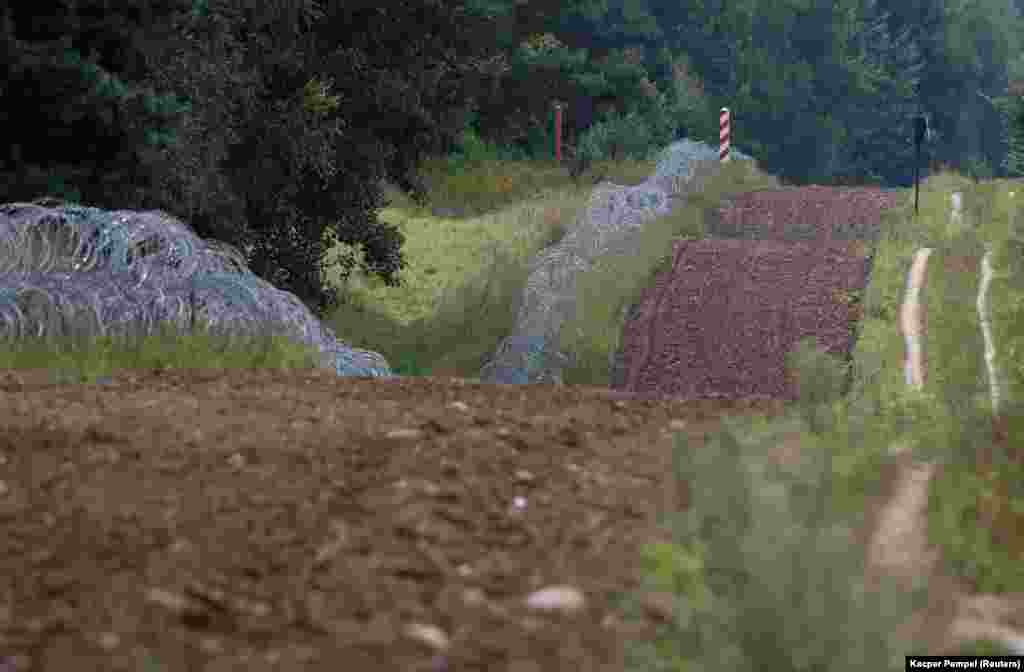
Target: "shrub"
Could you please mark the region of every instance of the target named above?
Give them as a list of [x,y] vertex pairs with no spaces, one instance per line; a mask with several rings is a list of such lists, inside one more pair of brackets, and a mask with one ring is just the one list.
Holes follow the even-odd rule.
[[625,115],[613,115],[606,120],[597,123],[581,136],[579,150],[590,160],[609,160],[616,161],[623,159],[644,160],[648,158],[654,148],[653,143],[654,138],[650,128],[641,115],[634,110]]
[[679,433],[673,453],[673,469],[680,512],[671,514],[666,524],[674,540],[646,548],[644,588],[675,597],[671,613],[654,638],[629,642],[626,670],[835,670],[894,669],[898,656],[892,633],[925,595],[889,589],[887,578],[876,591],[866,585],[861,554],[851,553],[852,531],[830,503],[832,477],[819,452],[788,472],[772,472],[741,445],[733,427],[724,428],[696,452]]
[[808,338],[801,341],[787,356],[787,367],[795,376],[798,388],[798,406],[801,413],[813,433],[822,434],[832,427],[832,423],[828,411],[840,398],[847,381],[848,367],[837,358],[825,351],[818,348],[815,339]]

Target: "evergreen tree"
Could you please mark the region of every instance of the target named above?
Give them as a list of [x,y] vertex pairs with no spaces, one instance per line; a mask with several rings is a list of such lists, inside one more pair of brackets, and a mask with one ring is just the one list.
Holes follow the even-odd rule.
[[936,133],[930,151],[935,162],[948,164],[959,170],[983,174],[997,174],[1005,153],[1005,140],[1001,135],[999,110],[991,101],[1006,90],[1008,62],[1016,48],[1012,32],[1015,23],[1005,2],[982,0],[978,2],[951,4],[933,0],[925,13],[931,17],[929,43],[920,89],[921,102]]
[[509,67],[499,86],[481,100],[478,128],[484,137],[499,142],[517,142],[533,156],[550,156],[552,144],[552,102],[569,103],[564,116],[566,142],[577,146],[591,127],[588,143],[612,159],[621,154],[615,137],[625,134],[628,139],[649,138],[644,144],[661,143],[671,139],[695,107],[679,93],[693,94],[693,90],[677,88],[672,67],[673,57],[662,48],[663,35],[655,18],[642,0],[560,4],[530,1],[517,8],[515,29],[502,29],[504,35],[516,35],[518,43],[506,45]]
[[1011,99],[1007,102],[1008,114],[1008,148],[1006,165],[1005,167],[1009,177],[1019,177],[1024,175],[1024,99],[1018,96]]
[[189,108],[173,96],[157,94],[144,80],[148,51],[168,38],[171,17],[180,10],[181,2],[131,2],[110,9],[105,2],[51,3],[19,0],[0,7],[0,74],[4,105],[0,109],[0,202],[31,200],[44,194],[103,207],[125,207],[126,202],[148,206],[158,202],[153,165],[157,152],[175,141],[174,125]]
[[917,110],[917,93],[925,62],[911,29],[894,22],[891,12],[882,8],[880,3],[872,0],[866,4],[864,20],[850,30],[855,37],[854,74],[863,95],[854,98],[839,108],[839,116],[850,131],[844,139],[840,163],[846,178],[856,183],[910,184],[914,169],[913,118]]
[[[482,80],[494,48],[486,3],[422,1],[381,7],[369,2],[321,3],[311,0],[266,3],[255,0],[208,0],[123,3],[116,8],[87,0],[71,4],[18,2],[0,7],[0,81],[5,84],[0,179],[4,200],[24,200],[46,193],[104,208],[160,208],[191,223],[201,236],[221,239],[245,250],[256,273],[295,294],[320,313],[337,298],[321,280],[328,249],[339,241],[363,250],[365,267],[395,285],[403,264],[400,232],[375,218],[383,204],[379,181],[388,176],[419,197],[425,192],[415,173],[426,152],[458,134],[471,107],[471,91]],[[356,265],[356,253],[334,260],[348,272]]]

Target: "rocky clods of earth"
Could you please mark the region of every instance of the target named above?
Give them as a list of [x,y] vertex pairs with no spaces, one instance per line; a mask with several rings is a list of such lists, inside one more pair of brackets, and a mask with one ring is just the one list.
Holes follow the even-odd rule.
[[11,338],[25,333],[59,337],[75,334],[87,336],[147,332],[158,322],[171,322],[183,328],[199,317],[231,333],[254,335],[276,329],[321,352],[323,366],[342,376],[391,377],[387,361],[379,353],[352,347],[337,338],[294,294],[282,291],[255,275],[248,267],[244,255],[232,246],[200,238],[186,223],[162,211],[107,210],[47,199],[31,203],[0,204],[0,333]]
[[793,399],[797,394],[794,381],[787,375],[786,353],[805,337],[814,337],[829,353],[844,359],[852,352],[860,310],[857,298],[868,282],[873,246],[879,235],[882,211],[900,204],[899,194],[868,188],[835,188],[812,186],[750,192],[731,198],[708,221],[709,239],[676,242],[671,269],[660,275],[628,313],[620,351],[616,354],[612,377],[614,389],[688,397],[767,395],[772,398]]
[[795,384],[787,372],[786,354],[805,337],[815,337],[821,347],[838,356],[847,357],[852,349],[852,326],[858,308],[845,298],[862,289],[865,259],[849,254],[844,243],[820,244],[710,239],[676,243],[671,270],[657,277],[655,286],[644,291],[638,311],[632,313],[624,331],[622,371],[616,376],[619,388],[635,392],[654,392],[683,398],[742,398],[762,395],[782,399],[796,398]]

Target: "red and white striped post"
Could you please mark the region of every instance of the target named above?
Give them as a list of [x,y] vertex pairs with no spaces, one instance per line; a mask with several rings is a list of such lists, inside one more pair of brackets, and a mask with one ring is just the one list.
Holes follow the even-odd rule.
[[554,135],[555,139],[555,153],[556,161],[561,162],[561,142],[562,114],[563,104],[557,101],[554,103],[555,113],[555,131]]
[[720,162],[728,162],[730,159],[730,113],[728,108],[722,107],[720,113]]

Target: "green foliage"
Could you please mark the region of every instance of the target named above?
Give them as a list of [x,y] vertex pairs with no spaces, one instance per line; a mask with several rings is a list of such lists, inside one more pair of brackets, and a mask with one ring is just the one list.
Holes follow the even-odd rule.
[[472,170],[482,163],[490,161],[495,161],[523,155],[521,151],[513,151],[503,152],[497,146],[482,139],[472,124],[473,118],[471,117],[458,138],[452,151],[445,157],[450,175],[454,175],[467,170]]
[[87,382],[118,371],[170,368],[183,369],[256,368],[306,369],[319,365],[319,355],[314,349],[284,336],[282,331],[271,327],[265,334],[253,336],[227,333],[201,321],[193,329],[185,331],[173,325],[162,324],[152,333],[129,333],[95,338],[68,338],[36,343],[25,342],[3,343],[0,349],[0,369],[52,369],[57,377],[66,382]]
[[[1024,293],[1019,290],[1024,278],[1024,220],[1016,210],[1010,210],[1005,221],[1006,237],[992,246],[991,262],[994,276],[989,288],[991,299],[989,303],[994,339],[998,345],[995,355],[995,364],[1003,374],[1007,387],[1007,396],[1012,399],[1024,399],[1024,333],[1014,325],[1024,324]],[[1010,416],[1014,420],[1024,423],[1015,416]]]
[[[981,475],[960,469],[941,474],[932,487],[929,499],[929,537],[938,540],[944,557],[958,575],[970,581],[973,589],[980,593],[1018,593],[1024,586],[1024,556],[1014,538],[1006,536],[1013,531],[992,529],[992,511],[1013,505],[1015,500],[1007,499],[1004,482],[1018,482],[1023,474],[1019,468]],[[994,519],[1005,524],[1007,520],[1024,521],[1024,510],[1018,509],[1005,518]]]
[[[480,158],[473,160],[448,157],[442,165],[442,169],[431,173],[429,200],[435,212],[446,216],[463,217],[479,215],[497,210],[520,199],[520,192],[516,189],[517,180],[501,170],[494,159]],[[487,153],[474,155],[486,157]]]
[[[627,650],[627,669],[702,670],[732,669],[815,670],[897,669],[896,643],[891,639],[897,623],[903,622],[915,602],[884,584],[874,591],[864,584],[861,554],[850,552],[851,528],[830,507],[830,472],[811,460],[787,473],[772,472],[739,442],[734,427],[721,430],[699,450],[692,450],[679,434],[672,457],[677,488],[686,493],[686,510],[671,514],[667,522],[674,542],[645,548],[644,590],[670,590],[677,598],[671,619],[653,641],[631,641]],[[636,605],[627,601],[626,609],[635,614]]]
[[989,162],[983,158],[975,155],[967,159],[964,166],[966,175],[976,181],[993,179],[994,172]]
[[833,404],[839,400],[846,385],[849,373],[849,365],[842,362],[836,357],[818,347],[815,339],[811,337],[803,340],[787,355],[787,367],[796,380],[798,391],[798,403],[800,411],[812,432],[816,434],[823,434],[833,426],[834,422],[831,412]]
[[683,623],[689,623],[694,611],[705,609],[710,606],[713,596],[706,583],[705,568],[706,546],[697,540],[685,546],[676,543],[660,542],[645,545],[641,552],[641,566],[649,582],[649,587],[659,591],[672,593],[678,600],[676,617]]
[[677,125],[677,134],[713,144],[718,140],[719,127],[717,113],[712,103],[705,94],[702,82],[694,72],[690,59],[683,53],[674,54],[667,50],[660,50],[660,58],[668,72],[665,76],[667,101],[661,108]]
[[1004,165],[1008,177],[1018,177],[1024,175],[1024,97],[1018,96],[1012,98],[1000,100],[1000,110],[1004,116],[1006,127],[1007,153]]
[[[1024,546],[1016,535],[1024,518],[1020,484],[1024,476],[1012,438],[1020,434],[1019,380],[1021,376],[1011,353],[1019,341],[1019,270],[1008,266],[1001,250],[1012,227],[996,185],[984,184],[964,189],[965,218],[981,222],[979,230],[969,230],[948,241],[932,257],[928,266],[942,269],[946,258],[969,255],[979,259],[985,251],[979,239],[997,238],[991,261],[995,277],[989,286],[988,307],[1002,399],[1001,414],[1010,421],[1004,430],[1009,453],[993,448],[988,372],[979,353],[984,351],[979,319],[974,307],[980,283],[977,273],[929,272],[927,351],[944,364],[931,375],[939,415],[919,431],[923,441],[946,458],[945,467],[933,484],[929,498],[929,538],[940,547],[951,568],[980,592],[1017,592],[1024,586]],[[969,306],[968,310],[948,310],[949,305]]]
[[0,9],[0,41],[5,57],[0,60],[0,78],[5,102],[0,134],[0,202],[27,201],[45,193],[102,207],[149,206],[160,198],[154,175],[153,155],[175,140],[174,125],[187,110],[172,97],[157,96],[146,84],[136,65],[168,29],[176,10],[172,4],[144,3],[148,17],[144,22],[134,10],[124,9],[97,15],[74,7],[60,10],[43,24],[25,2]]
[[[446,3],[439,13],[431,12],[434,29],[425,31],[419,6],[379,8],[375,3],[346,3],[325,8],[307,0],[299,3],[261,6],[251,11],[235,3],[144,3],[145,23],[134,7],[98,15],[76,5],[63,9],[44,25],[20,6],[2,9],[4,58],[0,78],[11,87],[5,91],[5,163],[17,168],[2,175],[0,201],[29,200],[44,192],[111,209],[162,209],[190,223],[201,236],[225,241],[247,251],[251,268],[266,280],[294,293],[320,314],[337,300],[337,293],[320,280],[326,267],[349,275],[357,264],[395,285],[404,266],[401,233],[375,219],[383,201],[377,185],[385,175],[419,199],[425,190],[415,171],[429,149],[460,132],[477,74],[494,50],[491,21],[475,13],[461,13],[461,3]],[[363,257],[326,255],[330,241],[342,241],[362,250]],[[396,43],[383,37],[406,26],[409,38]]]
[[396,361],[392,366],[392,371],[396,374],[402,376],[422,376],[426,373],[422,367],[418,365],[415,358],[405,355]]
[[[223,6],[181,19],[177,49],[153,77],[165,87],[185,93],[197,107],[181,130],[187,139],[179,152],[167,155],[164,185],[174,206],[202,234],[250,248],[250,266],[265,279],[293,292],[320,314],[340,300],[335,289],[321,282],[328,268],[345,278],[359,268],[397,286],[405,261],[401,251],[404,236],[394,227],[376,219],[385,202],[378,185],[384,176],[422,204],[427,188],[417,172],[429,149],[454,139],[465,126],[470,72],[479,67],[476,58],[493,47],[458,37],[456,43],[465,48],[453,62],[439,37],[469,35],[482,41],[487,35],[485,20],[458,15],[459,7],[449,4],[438,17],[437,31],[401,42],[400,50],[382,37],[408,23],[419,36],[424,26],[416,25],[417,7],[381,9],[366,3],[348,3],[321,11],[274,8],[242,16]],[[291,27],[271,41],[266,28],[275,22]],[[449,74],[439,77],[431,64],[442,59]],[[350,251],[328,254],[329,246],[340,241]],[[239,31],[249,34],[243,43]]]
[[958,650],[956,655],[967,656],[1005,656],[1014,655],[1014,651],[1008,648],[1005,644],[990,640],[976,640],[963,646]]
[[[499,126],[518,128],[516,141],[522,143],[533,157],[551,156],[551,104],[554,100],[569,101],[567,117],[570,143],[581,145],[580,135],[599,121],[608,121],[607,111],[594,116],[585,109],[595,103],[611,104],[613,114],[624,117],[634,110],[642,115],[657,137],[649,142],[664,145],[682,121],[692,121],[692,117],[684,120],[675,107],[652,111],[650,102],[658,97],[655,92],[670,89],[672,72],[664,66],[665,55],[649,58],[645,54],[655,41],[658,30],[654,18],[641,3],[634,3],[636,23],[622,24],[621,17],[607,15],[607,7],[592,14],[574,14],[566,7],[560,22],[552,18],[545,26],[547,33],[534,29],[515,38],[515,48],[510,53],[510,68],[503,82],[494,86],[503,94],[488,93],[479,98],[482,134],[492,138],[502,137]],[[581,31],[589,35],[585,49],[579,49]],[[620,43],[629,34],[637,35],[628,45]],[[672,95],[673,104],[683,98]],[[615,157],[615,152],[604,152],[607,156]]]
[[606,160],[617,161],[621,159],[634,160],[647,160],[657,151],[664,147],[663,142],[658,142],[651,128],[638,112],[632,111],[624,115],[615,115],[606,121],[598,122],[582,136],[578,149],[590,160]]
[[1001,124],[1000,112],[992,97],[1005,91],[1007,68],[1016,50],[1019,54],[1019,38],[1013,34],[1016,26],[1008,4],[984,0],[980,2],[942,7],[941,20],[935,31],[936,46],[922,82],[921,95],[927,102],[934,127],[938,132],[938,141],[932,151],[934,157],[951,165],[962,172],[977,170],[968,161],[987,164],[996,174],[1003,165],[1006,149],[1006,139]]
[[304,88],[304,109],[317,114],[326,114],[336,111],[340,105],[340,97],[329,95],[330,84],[326,82],[322,82],[316,79],[311,79]]

